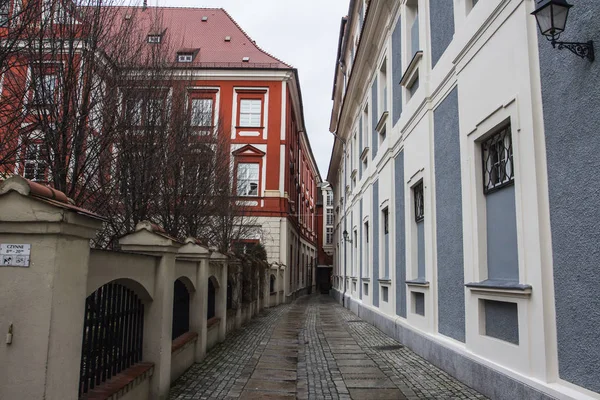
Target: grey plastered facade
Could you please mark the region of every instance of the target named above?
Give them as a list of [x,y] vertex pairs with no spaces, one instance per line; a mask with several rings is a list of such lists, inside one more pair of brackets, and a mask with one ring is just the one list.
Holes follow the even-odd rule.
[[460,142],[458,100],[458,89],[454,88],[438,107],[434,111],[434,140],[436,203],[436,222],[438,292],[439,332],[462,342],[465,342],[465,315],[464,272],[462,214],[462,202],[460,169],[455,167],[460,164]]
[[[395,211],[395,265],[396,299],[396,314],[402,317],[406,318],[406,265],[405,242],[405,217],[404,212]],[[404,153],[402,150],[396,157],[394,161],[395,175],[395,181],[401,183],[395,185],[395,210],[404,210],[404,205],[405,201],[404,196]]]
[[392,123],[396,124],[400,118],[402,111],[402,88],[399,84],[403,73],[401,59],[402,48],[401,45],[401,21],[399,17],[398,19],[392,35],[392,101],[393,114]]
[[594,63],[576,57],[566,50],[558,51],[540,37],[539,46],[544,126],[546,141],[551,226],[557,330],[559,374],[560,378],[593,391],[600,393],[600,267],[600,199],[599,195],[600,177],[597,171],[600,166],[600,94],[600,61],[598,57],[600,38],[598,19],[600,12],[600,2],[593,0],[580,0],[569,12],[568,29],[560,39],[567,41],[594,41],[597,57]]
[[434,68],[440,58],[452,40],[454,32],[454,1],[431,1],[429,6],[430,14],[431,44],[431,50],[432,68]]

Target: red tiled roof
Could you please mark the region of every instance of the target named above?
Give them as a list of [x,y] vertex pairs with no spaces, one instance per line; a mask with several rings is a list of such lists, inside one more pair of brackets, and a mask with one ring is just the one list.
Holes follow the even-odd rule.
[[[142,33],[152,34],[166,29],[165,36],[171,47],[172,58],[175,62],[177,52],[182,50],[199,49],[192,66],[217,67],[277,68],[286,69],[292,67],[259,48],[224,9],[216,8],[153,7],[143,9],[139,7],[116,7],[120,15],[117,19],[124,22],[127,16]],[[243,57],[250,57],[248,62],[243,61]],[[231,41],[225,41],[226,36],[230,37]],[[161,28],[155,26],[158,20]],[[207,21],[202,21],[203,17],[207,17]]]

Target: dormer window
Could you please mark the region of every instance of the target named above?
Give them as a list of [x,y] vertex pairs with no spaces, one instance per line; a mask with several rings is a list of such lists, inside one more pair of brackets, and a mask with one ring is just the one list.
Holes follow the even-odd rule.
[[251,57],[243,57],[242,60],[244,62],[249,62],[250,58]]
[[183,63],[191,63],[193,60],[193,53],[178,53],[177,56],[177,61]]
[[156,44],[161,43],[161,35],[153,34],[149,35],[148,36],[148,43]]

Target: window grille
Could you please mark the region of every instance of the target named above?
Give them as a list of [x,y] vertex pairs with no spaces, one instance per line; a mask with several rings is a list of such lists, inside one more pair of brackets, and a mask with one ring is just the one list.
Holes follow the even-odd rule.
[[423,182],[421,182],[415,186],[413,190],[414,194],[415,221],[418,223],[424,220],[424,201],[423,186]]
[[190,295],[186,286],[180,279],[177,279],[174,284],[173,318],[172,321],[172,341],[185,333],[189,331],[190,303]]
[[211,278],[208,279],[208,283],[207,314],[207,320],[212,318],[215,317],[216,313],[216,289]]
[[511,136],[511,127],[509,125],[481,143],[482,151],[484,190],[485,195],[489,193],[514,183],[514,173],[513,152]]
[[136,363],[142,360],[144,314],[144,305],[133,291],[119,284],[108,283],[98,289],[86,299],[82,344],[82,353],[80,369],[79,397]]

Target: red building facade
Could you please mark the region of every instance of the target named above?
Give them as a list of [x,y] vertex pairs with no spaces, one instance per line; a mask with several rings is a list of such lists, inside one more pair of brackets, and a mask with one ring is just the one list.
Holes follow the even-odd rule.
[[[283,284],[277,286],[289,297],[308,290],[314,285],[317,253],[317,226],[315,217],[319,174],[306,133],[303,112],[302,97],[297,70],[259,48],[224,9],[154,7],[140,8],[123,7],[118,9],[121,23],[133,23],[141,33],[147,34],[147,48],[166,40],[171,44],[168,57],[172,60],[171,82],[162,82],[166,94],[184,90],[192,124],[198,127],[219,125],[219,135],[225,136],[229,144],[235,191],[246,211],[256,222],[254,233],[243,240],[250,242],[261,241],[267,250],[268,261],[282,270]],[[29,179],[45,182],[48,175],[43,162],[43,150],[32,148],[28,153],[15,158],[15,162],[4,167],[4,172],[20,174]],[[141,122],[146,117],[149,99],[141,95],[127,105],[127,111]],[[183,78],[176,82],[179,71]]]

